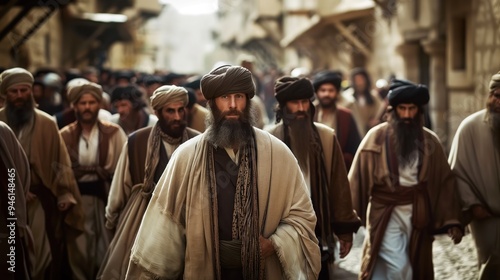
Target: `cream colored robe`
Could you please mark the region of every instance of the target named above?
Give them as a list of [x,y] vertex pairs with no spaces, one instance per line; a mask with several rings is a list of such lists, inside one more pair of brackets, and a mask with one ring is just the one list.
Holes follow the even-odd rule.
[[455,135],[451,148],[449,159],[452,170],[456,174],[458,187],[464,211],[468,212],[473,205],[482,205],[494,216],[484,220],[466,220],[470,225],[471,232],[476,244],[480,269],[480,279],[500,279],[500,151],[494,147],[492,132],[486,118],[486,109],[475,113],[465,119],[460,125]]
[[351,87],[342,93],[338,100],[338,104],[347,108],[350,110],[355,120],[359,135],[362,139],[371,127],[378,122],[377,120],[379,116],[380,108],[385,105],[381,100],[377,93],[372,90],[371,93],[374,103],[361,105],[359,101],[354,98],[354,89]]
[[[209,195],[206,153],[207,143],[204,134],[186,142],[175,151],[154,192],[144,217],[132,250],[127,279],[176,279],[180,277],[187,279],[214,279],[214,268],[218,265],[213,242],[213,226],[211,222],[211,201]],[[266,259],[265,264],[267,279],[316,279],[320,269],[320,253],[314,231],[316,219],[299,166],[293,155],[281,141],[269,134],[258,129],[254,129],[256,134],[258,167],[259,227],[263,229],[262,235],[272,241],[277,254]]]

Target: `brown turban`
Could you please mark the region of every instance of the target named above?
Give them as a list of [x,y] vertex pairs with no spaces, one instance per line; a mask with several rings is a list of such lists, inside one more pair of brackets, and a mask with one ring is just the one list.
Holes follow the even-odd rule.
[[246,67],[225,65],[217,68],[202,77],[201,82],[201,90],[204,96],[208,100],[221,96],[225,94],[236,93],[245,93],[250,100],[255,94],[255,86],[253,81],[251,72]]
[[153,94],[150,99],[151,99],[151,104],[154,110],[158,110],[170,103],[183,102],[184,106],[187,106],[188,100],[188,96],[187,91],[185,88],[172,85],[164,85],[155,90]]
[[92,94],[99,102],[101,102],[103,93],[101,86],[95,83],[88,81],[84,79],[76,79],[69,82],[68,84],[67,93],[67,98],[70,103],[74,104],[86,93]]
[[500,87],[500,70],[498,73],[493,75],[490,82],[489,87],[490,90],[492,90]]
[[12,68],[6,70],[0,74],[0,96],[5,97],[7,94],[7,90],[11,87],[15,85],[21,85],[19,84],[27,85],[32,87],[34,80],[32,74],[28,71],[22,68],[16,67],[18,68]]
[[276,81],[274,89],[275,89],[275,97],[280,104],[293,100],[308,99],[312,98],[314,94],[314,89],[312,84],[309,80],[305,78],[291,77],[282,77]]

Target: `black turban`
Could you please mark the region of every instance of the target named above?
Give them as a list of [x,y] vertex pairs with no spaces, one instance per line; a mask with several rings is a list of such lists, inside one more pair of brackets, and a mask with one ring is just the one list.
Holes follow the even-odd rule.
[[332,71],[323,71],[316,74],[313,79],[313,84],[314,90],[316,93],[320,86],[326,83],[330,83],[330,84],[334,85],[337,90],[340,90],[342,79],[340,75],[339,74]]
[[111,94],[111,102],[113,103],[119,100],[127,100],[131,101],[132,104],[142,104],[142,94],[140,90],[136,87],[132,85],[128,85],[130,86],[119,86],[114,89]]
[[219,67],[204,75],[200,82],[202,92],[206,100],[214,99],[223,95],[233,93],[245,93],[250,100],[255,94],[255,86],[253,81],[251,72],[246,67],[225,65]]
[[275,97],[280,104],[293,100],[308,99],[312,98],[314,94],[314,90],[312,85],[310,81],[306,78],[290,77],[282,77],[276,81],[274,89],[275,89]]
[[429,93],[428,89],[425,85],[419,84],[414,84],[406,80],[402,80],[394,79],[391,84],[389,92],[387,97],[390,105],[393,107],[403,103],[410,103],[415,105],[420,106],[426,105],[429,101]]

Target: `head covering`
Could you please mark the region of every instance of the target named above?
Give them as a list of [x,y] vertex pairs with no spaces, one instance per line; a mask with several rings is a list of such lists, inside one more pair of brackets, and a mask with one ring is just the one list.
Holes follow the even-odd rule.
[[243,93],[247,94],[248,98],[252,98],[255,94],[255,86],[253,81],[251,72],[246,68],[239,66],[224,65],[214,69],[209,73],[204,75],[201,80],[201,90],[206,100],[214,99],[225,94],[236,93]]
[[97,84],[81,78],[71,80],[68,84],[67,95],[68,101],[73,104],[77,102],[83,95],[87,93],[91,94],[100,102],[102,99],[103,92],[101,86]]
[[50,72],[52,73],[47,73],[42,79],[42,81],[46,87],[54,88],[55,90],[60,91],[62,88],[62,80],[60,76],[58,74],[54,73]]
[[200,89],[201,76],[195,76],[190,78],[189,78],[183,86],[183,87],[192,88],[190,89],[196,90]]
[[500,70],[498,73],[493,75],[490,82],[489,87],[490,91],[496,88],[499,88],[500,86]]
[[332,71],[321,71],[315,75],[313,79],[313,84],[314,90],[316,93],[320,86],[326,83],[329,83],[335,86],[336,89],[339,90],[341,89],[341,84],[342,80],[341,76],[337,73]]
[[15,68],[7,69],[0,74],[0,96],[5,98],[7,94],[7,90],[11,87],[15,85],[27,85],[32,87],[34,80],[33,75],[28,71],[22,68],[17,67]]
[[314,90],[312,85],[310,81],[306,78],[302,78],[285,76],[277,80],[274,87],[275,91],[275,97],[281,105],[282,104],[290,100],[308,99],[312,98],[314,94]]
[[164,106],[170,103],[177,102],[183,102],[184,106],[187,106],[188,102],[188,98],[187,91],[185,88],[172,85],[164,85],[155,90],[151,98],[151,104],[154,110],[159,110]]
[[429,93],[428,89],[425,85],[419,84],[415,84],[405,80],[394,79],[390,86],[390,90],[387,97],[390,105],[395,108],[399,104],[406,103],[410,103],[415,104],[418,106],[422,106],[428,103],[429,99]]
[[111,102],[114,103],[115,101],[122,100],[128,100],[132,102],[133,103],[141,99],[142,94],[140,90],[135,86],[131,85],[127,86],[119,86],[114,89],[111,93]]

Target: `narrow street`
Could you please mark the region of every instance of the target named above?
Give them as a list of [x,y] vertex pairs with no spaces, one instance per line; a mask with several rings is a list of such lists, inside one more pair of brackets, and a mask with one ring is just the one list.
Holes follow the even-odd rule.
[[[435,279],[440,280],[469,280],[476,279],[477,275],[477,265],[476,267],[477,258],[471,234],[467,234],[462,240],[460,244],[454,246],[449,237],[445,235],[437,236],[433,246],[433,258],[435,274]],[[350,253],[345,259],[338,261],[338,268],[336,272],[336,279],[341,279],[352,280],[357,279],[357,273],[359,273],[362,243],[364,235],[361,229],[355,237],[353,247]]]

